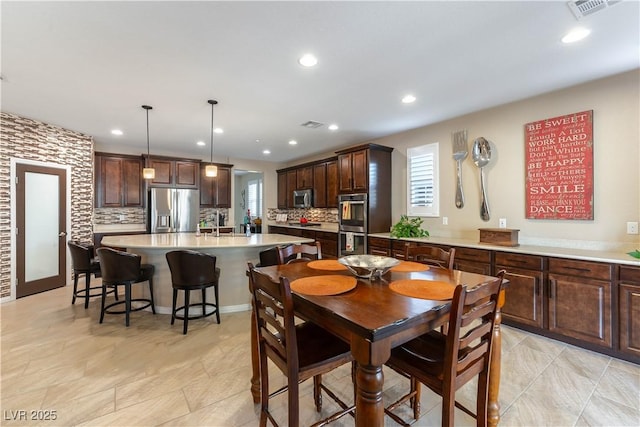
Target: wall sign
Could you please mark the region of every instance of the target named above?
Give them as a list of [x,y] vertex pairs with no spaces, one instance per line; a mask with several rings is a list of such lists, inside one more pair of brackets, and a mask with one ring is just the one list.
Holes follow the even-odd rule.
[[528,123],[525,128],[526,198],[526,219],[554,219],[593,220],[593,111],[591,110]]

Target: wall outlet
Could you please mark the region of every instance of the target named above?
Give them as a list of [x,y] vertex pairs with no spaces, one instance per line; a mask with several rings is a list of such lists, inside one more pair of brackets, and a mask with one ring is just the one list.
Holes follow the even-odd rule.
[[507,219],[505,218],[500,218],[499,221],[499,228],[506,228],[507,226]]
[[638,234],[638,222],[627,222],[627,234]]
[[442,220],[442,224],[444,225],[448,225],[448,217],[443,217]]

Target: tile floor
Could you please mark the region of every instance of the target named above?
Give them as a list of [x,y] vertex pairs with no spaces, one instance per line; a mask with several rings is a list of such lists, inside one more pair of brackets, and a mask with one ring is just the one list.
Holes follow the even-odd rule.
[[[170,327],[170,316],[139,312],[132,315],[131,326],[125,329],[123,316],[109,315],[101,326],[98,322],[99,299],[92,300],[87,311],[81,301],[71,306],[70,288],[66,287],[0,305],[1,321],[1,425],[6,426],[247,426],[258,425],[258,407],[253,404],[249,390],[250,370],[249,312],[222,314],[222,324],[217,325],[213,317],[190,322],[188,335],[182,336],[180,323]],[[628,363],[504,326],[500,426],[640,426],[640,366]],[[423,387],[422,415],[415,426],[434,426],[440,423],[439,399]],[[331,373],[326,380],[346,401],[353,401],[349,366]],[[320,418],[313,407],[309,380],[301,389],[301,422],[307,425]],[[406,389],[407,381],[385,370],[385,400],[390,401]],[[286,426],[286,397],[284,393],[271,404],[277,419]],[[473,389],[466,386],[457,394],[460,401],[473,403]],[[457,411],[456,425],[474,425],[474,420]],[[354,425],[353,418],[347,416],[331,424],[337,426]],[[282,383],[282,378],[275,368],[270,371],[274,383]],[[325,413],[334,410],[330,399],[325,398]],[[409,416],[408,407],[398,409],[399,413]],[[37,420],[54,414],[56,420]],[[397,425],[387,417],[385,425]]]

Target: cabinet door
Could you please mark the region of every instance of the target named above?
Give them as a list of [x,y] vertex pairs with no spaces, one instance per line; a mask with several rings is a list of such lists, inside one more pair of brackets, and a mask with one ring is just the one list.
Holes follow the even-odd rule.
[[287,172],[287,192],[288,196],[287,201],[288,199],[287,208],[294,208],[293,191],[297,189],[297,174],[296,170],[292,170]]
[[287,172],[279,172],[277,175],[277,208],[282,209],[286,209],[288,206],[288,200],[290,196],[288,195],[287,178]]
[[338,254],[338,233],[333,233],[317,231],[316,234],[315,239],[321,243],[322,253],[323,258],[337,258]]
[[490,275],[492,273],[491,264],[491,252],[486,250],[470,248],[464,248],[456,247],[455,261],[454,265],[455,269],[475,273],[486,275]]
[[155,169],[155,178],[149,183],[152,185],[158,187],[167,187],[173,185],[173,179],[175,162],[170,160],[160,159],[155,159],[151,158],[149,162],[150,166]]
[[367,245],[368,249],[368,253],[372,255],[387,256],[391,256],[391,247],[389,239],[373,237],[368,237],[368,241]]
[[313,170],[312,166],[305,166],[307,167],[302,167],[296,170],[296,176],[297,186],[296,184],[297,189],[312,189],[314,184],[313,181]]
[[313,175],[314,189],[313,194],[314,202],[313,206],[316,208],[322,208],[327,207],[327,198],[326,171],[326,163],[323,163],[313,166]]
[[231,208],[231,168],[227,167],[218,167],[218,174],[216,178],[216,186],[217,184],[216,193],[217,197],[215,207],[220,208]]
[[538,271],[522,269],[509,266],[496,265],[496,271],[506,270],[505,278],[510,282],[505,290],[505,303],[501,310],[502,314],[504,320],[508,320],[540,328],[544,328],[543,311],[543,291],[544,275],[542,271]]
[[99,171],[96,175],[98,181],[97,186],[98,193],[96,198],[97,200],[97,207],[122,207],[123,175],[123,166],[122,159],[117,157],[110,157],[100,156],[97,160]]
[[199,163],[194,162],[182,161],[175,161],[175,186],[182,188],[199,188]]
[[352,153],[352,187],[353,191],[366,191],[368,188],[368,150],[363,150]]
[[640,268],[628,266],[620,266],[620,273],[619,298],[619,350],[624,353],[640,357]]
[[216,199],[217,182],[217,178],[207,177],[206,174],[206,165],[202,164],[200,168],[200,205],[203,207],[215,207]]
[[330,208],[333,207],[338,208],[338,164],[335,160],[326,163],[326,207]]
[[122,205],[125,207],[140,207],[144,205],[143,195],[142,162],[138,159],[123,159],[123,198]]
[[339,192],[343,193],[352,191],[352,153],[346,153],[338,156]]
[[549,272],[549,322],[548,327],[550,331],[591,343],[607,347],[612,347],[611,296],[611,282],[581,277],[566,276]]

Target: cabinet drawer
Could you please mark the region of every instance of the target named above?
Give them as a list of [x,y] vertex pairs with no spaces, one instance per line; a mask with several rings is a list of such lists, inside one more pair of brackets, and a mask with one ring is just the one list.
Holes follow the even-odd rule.
[[620,266],[620,271],[619,275],[621,280],[619,281],[640,283],[640,268],[627,266]]
[[544,258],[540,256],[536,256],[501,252],[495,252],[495,262],[496,266],[507,266],[539,271],[544,270]]
[[374,237],[368,237],[368,245],[371,247],[376,246],[374,247],[385,248],[390,248],[390,241],[389,239]]
[[610,264],[601,263],[586,261],[571,260],[563,259],[549,258],[549,272],[554,273],[575,276],[586,277],[605,280],[611,280],[613,268]]
[[464,248],[456,247],[455,258],[458,259],[462,259],[479,262],[486,263],[491,263],[491,252],[486,250],[468,248]]
[[331,240],[338,242],[337,241],[338,237],[337,233],[326,232],[320,231],[316,231],[316,239]]
[[316,232],[312,230],[301,230],[302,232],[302,237],[307,238],[314,239],[315,241],[316,237]]

